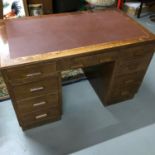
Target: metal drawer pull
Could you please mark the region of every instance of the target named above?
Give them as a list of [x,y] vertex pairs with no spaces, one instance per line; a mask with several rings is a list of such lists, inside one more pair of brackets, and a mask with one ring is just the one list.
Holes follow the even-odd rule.
[[134,82],[134,80],[132,79],[124,82],[126,83],[124,84],[129,84]]
[[47,117],[47,114],[43,114],[41,115],[35,116],[35,119],[39,119]]
[[46,102],[44,101],[42,102],[33,104],[33,107],[36,107],[41,106],[46,104]]
[[103,59],[102,57],[100,60],[99,58],[99,63],[104,63],[112,61],[112,58],[105,58]]
[[73,69],[76,68],[83,68],[85,66],[83,64],[79,64],[77,65],[73,65],[72,69],[73,67]]
[[41,72],[37,72],[35,73],[27,74],[26,77],[31,77],[41,75]]
[[30,92],[34,92],[39,91],[44,89],[44,87],[39,87],[35,88],[31,88],[30,91]]

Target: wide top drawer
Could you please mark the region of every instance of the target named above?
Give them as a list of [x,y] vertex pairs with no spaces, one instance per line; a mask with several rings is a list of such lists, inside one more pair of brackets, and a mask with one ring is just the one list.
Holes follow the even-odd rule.
[[57,70],[62,71],[70,69],[75,69],[82,68],[86,67],[93,66],[104,63],[115,61],[117,59],[117,55],[116,52],[104,52],[103,50],[103,53],[96,54],[84,56],[79,56],[71,58],[67,58],[62,60],[59,60],[57,63]]
[[6,72],[8,80],[12,82],[13,82],[13,84],[21,83],[26,82],[27,82],[44,77],[51,74],[56,72],[56,63],[37,63],[37,64],[21,66],[8,69],[7,70]]

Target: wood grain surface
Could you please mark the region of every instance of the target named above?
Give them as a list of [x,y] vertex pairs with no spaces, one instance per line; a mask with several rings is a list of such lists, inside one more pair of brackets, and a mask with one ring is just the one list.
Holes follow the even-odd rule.
[[[19,19],[9,20],[5,22],[6,23],[1,22],[0,29],[0,43],[3,51],[1,54],[1,67],[5,67],[15,65],[35,62],[47,60],[52,59],[57,59],[62,58],[68,56],[73,56],[83,54],[91,53],[97,51],[111,48],[120,47],[133,44],[142,43],[146,41],[148,42],[154,41],[155,36],[121,12],[117,10],[110,10],[106,11],[98,11],[94,13],[90,12],[71,13],[56,15],[51,15],[39,17],[27,17],[23,19]],[[79,23],[80,19],[83,16],[89,17],[94,16],[94,20],[90,18],[86,20],[89,24],[85,27],[84,22],[85,18],[82,18],[83,23]],[[119,17],[126,22],[119,22],[119,18],[115,20],[107,18],[108,15]],[[98,23],[102,18],[103,13],[103,19],[107,19],[104,22],[104,20],[95,26],[96,17],[99,16],[97,19]],[[55,21],[53,25],[57,30],[54,34],[54,28],[52,28],[52,20]],[[69,24],[69,21],[74,21],[78,26],[78,27],[74,24]],[[23,30],[19,25],[23,26],[24,22],[26,24]],[[49,26],[47,20],[51,20],[50,24]],[[6,24],[8,28],[6,33]],[[80,28],[83,31],[80,34]],[[117,26],[113,26],[116,22]],[[92,30],[96,30],[96,32],[92,32]],[[52,34],[48,34],[49,30]],[[12,25],[17,24],[17,27]],[[77,18],[78,23],[76,23],[76,19]],[[69,16],[69,19],[65,18]],[[57,20],[58,22],[59,25],[57,25]],[[44,26],[44,21],[46,21]],[[102,32],[102,27],[104,28]],[[105,13],[107,16],[104,16]],[[63,32],[62,35],[60,32]],[[66,33],[69,31],[70,33]],[[75,41],[78,40],[78,42]]]

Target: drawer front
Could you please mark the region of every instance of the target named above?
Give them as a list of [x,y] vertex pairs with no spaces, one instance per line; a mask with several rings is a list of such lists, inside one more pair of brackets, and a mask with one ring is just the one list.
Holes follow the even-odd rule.
[[7,70],[7,74],[8,80],[12,82],[13,84],[25,82],[23,81],[30,81],[35,79],[39,79],[40,77],[44,77],[52,73],[55,73],[56,71],[56,64],[54,63],[45,63],[43,64],[38,64],[23,66],[21,67],[11,68]]
[[43,109],[56,107],[60,106],[59,99],[57,98],[59,98],[58,94],[50,94],[46,95],[38,97],[32,99],[28,99],[20,102],[17,102],[17,106],[16,106],[20,114],[22,115],[26,113],[30,113],[37,110],[41,110]]
[[127,93],[123,95],[119,95],[110,97],[110,99],[108,101],[108,105],[112,104],[116,104],[116,103],[128,100],[133,98],[134,96],[135,95],[131,93]]
[[133,97],[137,89],[137,87],[134,88],[130,87],[129,87],[127,88],[122,89],[118,88],[119,89],[116,88],[113,90],[110,96],[110,100],[112,103],[122,101]]
[[56,67],[58,71],[62,71],[71,69],[71,60],[69,59],[65,59],[57,61],[57,67]]
[[120,87],[122,88],[118,87],[116,87],[114,86],[110,94],[109,95],[108,99],[107,100],[108,105],[116,103],[127,100],[133,98],[139,87],[135,86],[131,85],[133,86]]
[[32,82],[22,85],[18,85],[14,87],[13,86],[13,90],[15,97],[16,101],[20,101],[20,100],[28,98],[35,97],[43,95],[50,93],[53,93],[58,92],[59,86],[58,88],[59,84],[58,78],[57,76],[53,76],[51,77],[45,78],[41,80],[35,81],[37,82]]
[[134,74],[132,74],[126,75],[121,77],[121,76],[116,78],[114,82],[114,84],[112,88],[111,97],[114,98],[127,98],[129,95],[129,97],[136,93],[138,90],[140,86],[141,82],[143,78],[142,72],[141,75],[137,75],[136,77],[136,72],[134,77]]
[[145,70],[143,70],[143,71],[131,73],[129,74],[120,75],[115,77],[113,83],[112,90],[108,98],[108,104],[111,104],[127,100],[133,98],[135,94],[138,90],[145,74]]
[[133,74],[134,73],[128,74],[127,74],[115,77],[114,82],[115,82],[114,84],[114,88],[122,88],[132,86],[139,86],[141,83],[143,79],[145,72],[146,71],[142,71],[140,72],[136,72]]
[[61,71],[65,70],[74,69],[81,68],[85,67],[92,66],[99,64],[108,62],[113,61],[115,60],[116,54],[117,53],[104,53],[100,54],[97,54],[89,56],[85,56],[81,57],[82,56],[77,56],[77,57],[68,59],[60,60],[57,62],[57,70]]
[[72,61],[72,66],[73,70],[75,68],[81,68],[89,66],[91,66],[95,65],[99,63],[98,58],[96,55],[92,55],[94,56],[89,56],[83,57],[73,58]]
[[21,116],[20,119],[22,123],[22,124],[26,125],[35,123],[44,122],[48,120],[52,120],[52,119],[60,117],[61,113],[61,112],[60,108],[51,108],[53,109],[48,109],[37,111],[34,112],[30,114],[26,114]]
[[136,85],[132,85],[130,86],[123,87],[119,88],[121,87],[115,88],[114,88],[111,94],[112,94],[112,97],[119,96],[124,96],[136,93],[138,88],[140,88]]
[[117,59],[116,52],[112,53],[108,53],[100,54],[98,55],[98,59],[99,63],[105,63],[109,62],[114,61]]
[[123,52],[122,50],[120,56],[121,57],[126,59],[128,57],[130,59],[135,59],[136,57],[136,59],[148,57],[151,57],[153,54],[154,48],[153,50],[152,46],[142,46],[138,47],[134,47],[127,49],[126,48]]
[[149,58],[141,59],[133,59],[135,60],[131,59],[133,60],[120,61],[118,64],[118,72],[115,74],[120,74],[118,75],[124,74],[136,72],[144,70],[146,70],[150,62],[150,56]]

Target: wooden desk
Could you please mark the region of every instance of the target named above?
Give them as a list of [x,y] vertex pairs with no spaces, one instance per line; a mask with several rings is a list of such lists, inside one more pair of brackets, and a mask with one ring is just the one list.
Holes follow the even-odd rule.
[[27,17],[23,19],[17,19],[5,21],[0,23],[1,71],[4,78],[17,115],[20,126],[24,129],[30,128],[42,124],[60,119],[62,114],[61,81],[61,71],[70,69],[83,68],[86,74],[89,78],[90,82],[105,106],[133,98],[140,86],[152,57],[155,47],[155,36],[121,12],[117,10],[105,10],[107,11],[87,12],[71,13],[56,15],[51,15],[39,17]]

